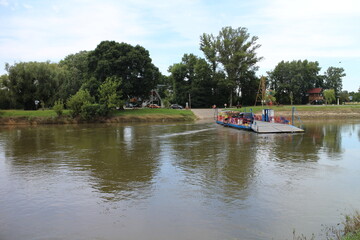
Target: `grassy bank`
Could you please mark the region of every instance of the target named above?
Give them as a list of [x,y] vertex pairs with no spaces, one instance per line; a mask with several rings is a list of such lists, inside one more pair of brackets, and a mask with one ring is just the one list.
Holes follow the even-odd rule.
[[[126,122],[138,122],[145,121],[149,122],[160,121],[190,121],[195,119],[195,115],[189,110],[161,109],[126,109],[128,110],[113,111],[108,118],[101,118],[92,120],[91,122],[107,123]],[[39,110],[35,111],[15,110],[0,110],[0,125],[33,124],[60,124],[79,123],[84,122],[80,119],[72,119],[70,116],[70,110],[65,110],[62,117],[57,117],[55,111],[51,110]]]
[[[149,109],[128,109],[120,111],[113,111],[110,117],[95,119],[90,122],[104,122],[109,123],[124,122],[177,121],[190,121],[196,118],[192,111],[188,110],[164,109]],[[51,110],[23,111],[25,110],[0,110],[0,125],[31,124],[55,124],[82,123],[81,119],[71,119],[69,110],[64,110],[64,114],[61,118],[57,117],[55,111]],[[360,105],[323,105],[319,106],[300,105],[295,106],[297,115],[302,119],[355,119],[360,119]],[[292,107],[294,106],[284,105],[267,107],[257,106],[243,107],[239,109],[234,108],[233,110],[246,111],[252,110],[255,114],[260,114],[263,108],[269,108],[274,109],[277,116],[291,117]]]
[[[267,108],[275,110],[275,115],[287,117],[291,116],[292,112],[292,108],[295,107],[297,115],[302,119],[312,119],[315,117],[318,119],[326,119],[349,118],[360,118],[360,105],[315,105],[317,106],[311,105],[298,105],[294,106],[286,105],[281,105],[279,106],[256,106],[244,107],[240,109],[242,111],[248,111],[252,110],[256,114],[260,114],[263,108]],[[234,108],[233,110],[240,110]]]
[[[248,110],[252,109],[254,113],[255,112],[259,112],[263,109],[265,108],[272,109],[279,111],[291,111],[293,107],[295,107],[297,111],[301,112],[306,111],[310,111],[314,112],[319,111],[323,111],[327,112],[332,111],[339,111],[352,112],[354,111],[359,112],[360,110],[360,105],[293,105],[295,106],[287,105],[280,105],[278,106],[263,106],[265,107],[259,106],[253,106],[243,107],[241,108],[242,110],[246,108]],[[236,110],[235,108],[232,109]]]

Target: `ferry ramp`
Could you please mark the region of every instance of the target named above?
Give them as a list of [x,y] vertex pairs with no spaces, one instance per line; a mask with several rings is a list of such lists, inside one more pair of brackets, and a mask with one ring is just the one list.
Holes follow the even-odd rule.
[[[191,110],[199,120],[210,120],[210,119],[214,120],[216,116],[216,110],[211,108],[207,108],[209,109],[191,109]],[[221,111],[220,109],[217,111]]]
[[253,121],[255,122],[251,125],[251,129],[256,132],[259,133],[299,133],[304,132],[304,130],[300,128],[296,127],[292,125],[277,123],[266,122],[260,121]]

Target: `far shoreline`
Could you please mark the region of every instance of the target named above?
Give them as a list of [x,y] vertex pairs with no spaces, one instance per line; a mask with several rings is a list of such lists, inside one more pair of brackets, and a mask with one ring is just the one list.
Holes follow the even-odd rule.
[[[52,125],[75,124],[93,124],[116,123],[159,122],[181,122],[201,120],[209,120],[214,119],[215,110],[210,108],[202,109],[182,110],[160,109],[144,109],[128,110],[115,112],[114,116],[93,119],[89,121],[84,121],[78,118],[71,118],[68,113],[63,116],[59,117],[51,110],[42,111],[42,110],[33,111],[13,110],[17,112],[10,115],[11,110],[0,110],[0,126],[19,125]],[[312,120],[316,121],[319,120],[360,120],[360,105],[310,106],[303,105],[301,106],[296,106],[295,117],[305,121]],[[261,109],[266,108],[270,108],[275,110],[275,116],[282,116],[291,119],[292,115],[292,106],[281,106],[263,107],[259,106],[253,107],[244,107],[240,109],[232,108],[228,110],[245,111],[252,111],[256,114],[261,114]],[[224,109],[218,109],[219,111]]]

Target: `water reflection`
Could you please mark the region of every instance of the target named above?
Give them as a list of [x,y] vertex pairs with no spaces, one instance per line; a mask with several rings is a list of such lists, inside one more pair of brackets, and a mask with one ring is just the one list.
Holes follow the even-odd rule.
[[171,146],[173,153],[173,157],[172,162],[174,166],[181,168],[185,176],[184,180],[185,184],[198,185],[199,189],[206,197],[206,199],[215,198],[227,203],[238,203],[245,199],[248,195],[248,186],[252,181],[255,174],[254,163],[256,160],[256,151],[254,151],[255,146],[252,144],[252,140],[255,136],[251,132],[235,131],[226,128],[227,131],[219,127],[214,128],[213,124],[200,126],[210,131],[202,131],[198,134],[185,134],[195,132],[192,126],[186,126],[182,129],[178,129],[181,134],[178,135],[174,134],[165,141]]
[[53,238],[70,239],[74,236],[84,239],[94,238],[103,239],[116,239],[120,236],[125,239],[290,239],[293,228],[305,233],[316,233],[322,224],[333,224],[340,217],[339,208],[350,206],[358,208],[360,190],[352,187],[354,182],[360,181],[360,163],[357,158],[360,145],[360,122],[346,124],[337,122],[321,123],[308,123],[305,134],[259,134],[222,127],[213,123],[191,124],[86,125],[74,126],[46,126],[0,129],[0,239],[49,239]]
[[317,123],[307,123],[306,134],[277,134],[259,135],[256,139],[257,144],[259,147],[257,150],[260,155],[267,155],[267,158],[275,159],[277,161],[282,162],[286,161],[299,162],[303,161],[308,162],[314,162],[318,161],[320,157],[319,152],[323,152],[333,159],[340,159],[343,151],[342,146],[342,132],[344,132],[343,125],[336,123],[329,124]]
[[88,177],[92,177],[91,181],[92,187],[100,191],[105,199],[114,201],[122,198],[147,197],[146,191],[150,191],[152,180],[158,169],[158,152],[152,142],[152,138],[146,137],[152,134],[150,128],[142,127],[134,129],[130,127],[114,127],[81,126],[71,127],[41,127],[14,129],[7,132],[5,146],[6,150],[5,155],[10,161],[14,173],[23,175],[24,177],[33,178],[38,175],[44,178],[47,175],[55,174],[59,171],[69,171],[73,174],[83,175],[85,173]]

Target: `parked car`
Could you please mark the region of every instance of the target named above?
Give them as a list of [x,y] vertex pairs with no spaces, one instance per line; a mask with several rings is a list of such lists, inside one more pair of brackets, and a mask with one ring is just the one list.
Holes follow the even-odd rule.
[[127,103],[126,106],[128,108],[141,108],[141,104],[139,103]]
[[170,107],[170,108],[175,109],[182,109],[184,108],[180,105],[176,104],[172,104]]
[[161,107],[156,104],[150,104],[146,106],[149,108],[159,108]]

